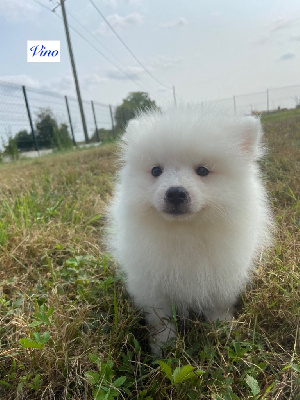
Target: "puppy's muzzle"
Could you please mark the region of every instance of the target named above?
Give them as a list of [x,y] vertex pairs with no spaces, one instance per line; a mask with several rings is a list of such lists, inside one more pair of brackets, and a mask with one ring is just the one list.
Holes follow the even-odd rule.
[[185,188],[178,186],[174,187],[170,187],[166,192],[165,196],[166,208],[166,212],[170,213],[171,214],[182,214],[188,212],[189,205],[190,199],[189,195]]

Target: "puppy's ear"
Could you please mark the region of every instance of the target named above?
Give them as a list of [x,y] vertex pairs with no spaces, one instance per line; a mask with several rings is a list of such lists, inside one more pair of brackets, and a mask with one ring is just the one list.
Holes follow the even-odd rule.
[[246,117],[243,122],[243,125],[241,135],[241,143],[240,145],[243,152],[244,153],[254,159],[257,159],[263,155],[264,151],[262,146],[261,141],[263,135],[263,131],[260,120],[254,117]]

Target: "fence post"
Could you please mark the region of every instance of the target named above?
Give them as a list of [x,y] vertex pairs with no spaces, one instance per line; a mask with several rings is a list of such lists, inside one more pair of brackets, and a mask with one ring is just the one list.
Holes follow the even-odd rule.
[[35,149],[38,153],[40,157],[40,155],[39,148],[37,140],[35,134],[32,119],[28,102],[25,86],[23,85],[22,84],[23,93],[26,107],[29,121],[31,129],[31,131],[35,147]]
[[100,141],[99,136],[99,134],[97,124],[95,112],[94,108],[94,104],[92,100],[91,102],[93,115],[95,124],[96,132],[96,137],[98,142]]
[[234,115],[236,115],[236,99],[234,95],[233,97],[234,111]]
[[267,112],[269,112],[269,91],[267,88]]
[[77,145],[75,140],[73,128],[72,123],[71,117],[69,109],[68,100],[66,95],[65,98],[66,105],[69,121],[72,137],[74,146],[76,147]]
[[111,105],[109,105],[110,115],[111,119],[112,129],[113,137],[115,137],[115,129],[113,116],[112,109]]

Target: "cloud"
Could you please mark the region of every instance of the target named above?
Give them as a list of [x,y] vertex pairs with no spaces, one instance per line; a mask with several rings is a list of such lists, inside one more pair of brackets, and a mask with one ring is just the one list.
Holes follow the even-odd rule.
[[137,6],[141,4],[141,0],[125,0],[123,1],[129,5],[133,6]]
[[[43,84],[42,88],[46,90],[57,92],[64,95],[68,94],[73,95],[75,94],[75,88],[74,79],[72,73],[67,75],[58,77],[51,78],[48,82]],[[82,90],[86,90],[90,87],[102,83],[108,79],[103,77],[96,73],[81,75],[79,78],[80,87]]]
[[171,58],[164,56],[161,55],[157,56],[153,62],[153,66],[157,68],[165,69],[169,69],[173,68],[184,60],[182,57]]
[[163,23],[162,22],[159,26],[159,28],[167,29],[171,29],[184,26],[184,25],[188,24],[188,22],[184,17],[180,17],[177,19],[169,22]]
[[290,36],[289,40],[290,39],[292,41],[300,41],[300,35],[296,35],[294,36]]
[[120,80],[136,79],[139,79],[140,77],[144,72],[144,71],[141,67],[131,66],[127,66],[129,67],[124,67],[123,69],[126,74],[127,75],[122,74],[117,68],[112,67],[107,70],[106,75],[109,79]]
[[91,86],[102,83],[107,80],[107,79],[95,73],[94,74],[86,75],[84,75],[81,79],[81,80],[83,87],[88,88]]
[[0,0],[0,16],[4,17],[7,20],[11,22],[20,22],[26,20],[31,20],[35,19],[40,12],[40,8],[35,4],[31,2],[22,0]]
[[282,55],[277,61],[284,61],[292,59],[296,57],[297,56],[293,53],[286,53]]
[[[269,41],[276,32],[282,30],[292,28],[300,23],[300,18],[290,18],[282,17],[275,20],[270,24],[264,28],[268,31],[266,33],[259,37],[250,41],[249,40],[249,44],[259,45],[263,45]],[[300,36],[293,36],[295,37],[290,37],[290,40],[300,40]]]
[[[123,2],[130,6],[139,6],[141,4],[141,0],[122,0],[122,2]],[[105,3],[106,4],[112,8],[117,8],[118,4],[118,1],[116,0],[106,0]]]
[[[133,13],[123,17],[117,14],[111,15],[107,17],[108,22],[115,28],[127,28],[129,27],[138,25],[143,23],[144,21],[144,17],[138,13]],[[110,30],[106,23],[102,22],[99,27],[95,32],[95,33],[99,33],[101,34],[106,33]]]
[[[56,76],[47,80],[40,81],[27,75],[10,75],[0,76],[0,82],[3,81],[8,83],[12,83],[18,85],[24,85],[30,88],[39,89],[58,93],[63,95],[70,94],[75,95],[75,88],[74,79],[72,74],[68,74],[61,76]],[[86,89],[94,85],[99,84],[107,80],[107,78],[103,77],[96,73],[80,76],[80,85],[82,89]]]
[[115,0],[107,0],[103,2],[105,3],[104,4],[111,7],[112,8],[116,8],[117,6],[117,1]]
[[0,81],[3,81],[20,85],[24,85],[29,88],[38,89],[59,93],[64,95],[66,94],[75,93],[75,90],[73,76],[70,74],[59,77],[54,77],[48,80],[40,80],[36,79],[31,76],[23,74],[24,75],[12,75],[0,76]]
[[40,88],[40,82],[30,76],[23,74],[20,75],[10,75],[0,76],[0,81],[2,81],[15,84],[28,86],[34,88]]
[[300,18],[294,18],[290,19],[283,17],[276,20],[272,23],[271,32],[273,32],[284,29],[289,28],[299,23],[300,22]]
[[[42,87],[43,89],[56,92],[64,95],[68,94],[72,94],[75,93],[75,88],[73,76],[70,74],[66,74],[68,75],[54,77],[44,82],[43,81]],[[81,80],[80,78],[80,82],[81,84]]]
[[263,45],[269,41],[270,37],[270,35],[266,34],[256,39],[254,39],[248,42],[249,44],[258,45]]

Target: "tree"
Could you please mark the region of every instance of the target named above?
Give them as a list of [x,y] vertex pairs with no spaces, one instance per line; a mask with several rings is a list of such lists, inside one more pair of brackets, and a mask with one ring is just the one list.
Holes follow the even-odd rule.
[[[59,150],[70,148],[73,146],[73,142],[71,138],[67,124],[63,123],[59,126],[53,115],[52,111],[49,109],[41,109],[37,115],[36,128],[36,137],[40,149],[45,148],[55,148]],[[9,156],[13,159],[17,159],[19,156],[19,152],[35,150],[32,134],[27,132],[27,130],[21,130],[13,137],[10,133],[8,136],[8,140],[7,144],[3,144],[4,150],[3,154]]]
[[70,148],[73,146],[73,142],[70,136],[67,124],[63,123],[62,123],[59,128],[54,130],[54,137],[52,143],[53,147],[57,148],[58,150]]
[[43,109],[40,109],[39,113],[37,113],[36,130],[36,134],[38,143],[40,148],[51,148],[55,134],[58,129],[58,125],[56,120],[54,118],[53,114],[51,110],[47,108]]
[[45,109],[41,109],[37,115],[36,130],[37,140],[40,148],[52,148],[63,149],[67,148],[72,147],[73,143],[69,132],[67,124],[63,123],[59,126],[51,110],[47,108]]
[[32,134],[28,133],[27,130],[20,130],[16,135],[14,139],[15,139],[18,150],[23,151],[28,151],[35,150]]
[[9,134],[8,138],[8,142],[5,146],[4,144],[4,150],[3,154],[6,156],[12,157],[10,158],[14,160],[15,160],[19,158],[19,156],[16,139],[11,136],[13,135]]
[[155,101],[150,99],[148,93],[144,92],[132,92],[124,99],[122,104],[116,108],[115,114],[116,128],[117,132],[123,131],[129,120],[135,118],[140,111],[144,111],[154,109],[158,109],[158,107],[155,102]]
[[97,137],[96,129],[90,139],[90,142],[93,143],[98,142],[98,138],[99,137],[100,142],[106,142],[111,141],[113,137],[113,133],[112,130],[102,128],[98,128],[98,137]]

